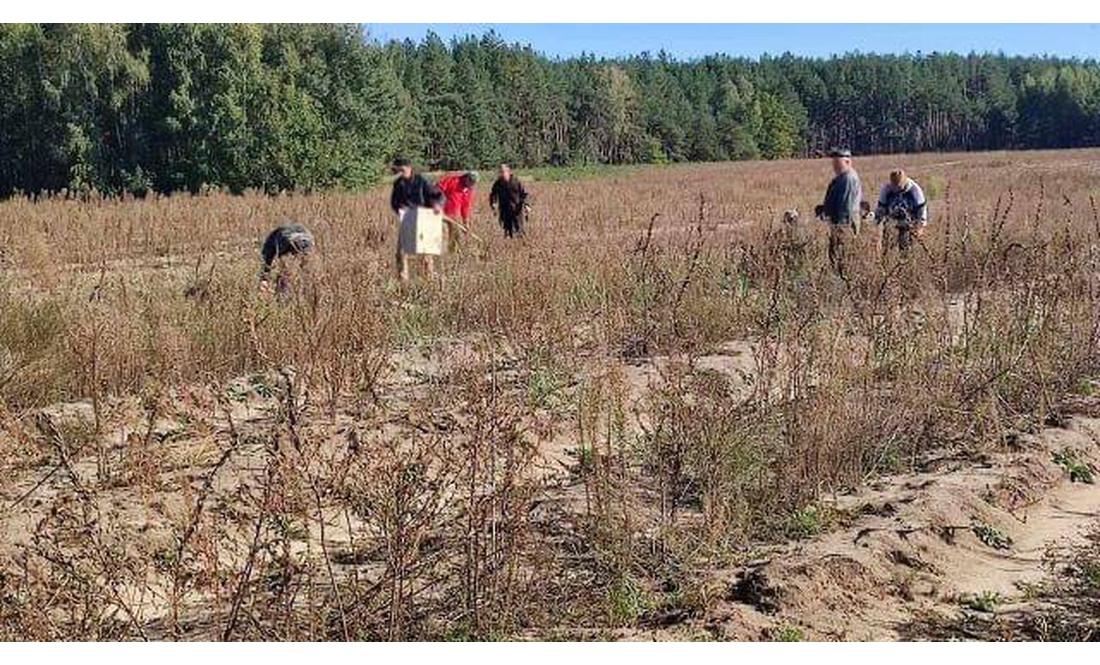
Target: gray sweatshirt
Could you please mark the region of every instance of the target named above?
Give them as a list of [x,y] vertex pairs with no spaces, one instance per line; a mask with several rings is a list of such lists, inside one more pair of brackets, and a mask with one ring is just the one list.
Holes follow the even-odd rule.
[[862,199],[862,191],[859,177],[853,168],[835,176],[828,186],[823,205],[823,212],[826,219],[835,224],[853,224],[858,225],[860,218],[860,203]]

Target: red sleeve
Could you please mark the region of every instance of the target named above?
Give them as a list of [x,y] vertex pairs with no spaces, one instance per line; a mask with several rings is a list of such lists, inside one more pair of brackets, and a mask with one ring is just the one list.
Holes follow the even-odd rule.
[[438,185],[441,191],[450,198],[453,193],[453,188],[454,180],[453,176],[445,176],[440,179]]

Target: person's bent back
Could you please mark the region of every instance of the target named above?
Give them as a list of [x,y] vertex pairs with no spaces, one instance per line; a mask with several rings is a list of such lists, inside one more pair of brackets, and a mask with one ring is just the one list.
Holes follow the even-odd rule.
[[880,191],[880,195],[876,210],[876,220],[881,221],[889,219],[899,226],[926,226],[928,219],[928,209],[925,195],[919,184],[907,175],[903,169],[896,169],[890,173],[890,181],[883,185]]
[[[310,231],[300,224],[292,223],[276,227],[266,238],[261,249],[262,265],[260,275],[261,289],[269,289],[269,276],[277,260],[287,257],[298,257],[302,260],[311,253],[314,247],[314,240]],[[289,276],[285,270],[279,272],[277,285],[279,293],[285,293],[289,286]]]
[[478,175],[475,170],[460,174],[450,174],[440,179],[438,185],[441,192],[445,197],[444,214],[451,219],[460,220],[464,223],[469,223],[475,192],[474,188],[478,180]]
[[[892,224],[896,231],[896,246],[903,251],[910,249],[915,239],[921,238],[928,221],[928,207],[924,193],[918,183],[908,176],[903,169],[896,169],[890,173],[890,181],[881,188],[875,215],[875,222],[881,225]],[[885,226],[882,231],[882,240],[886,240],[886,231]],[[883,249],[889,247],[884,243]]]

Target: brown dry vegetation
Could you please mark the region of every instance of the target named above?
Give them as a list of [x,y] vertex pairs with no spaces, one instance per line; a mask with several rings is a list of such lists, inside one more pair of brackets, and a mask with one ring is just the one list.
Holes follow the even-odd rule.
[[[1063,397],[1097,374],[1100,151],[918,156],[903,161],[933,201],[932,230],[908,258],[877,254],[866,236],[852,250],[843,277],[829,272],[821,225],[784,226],[784,209],[811,210],[828,177],[828,164],[816,160],[642,169],[595,180],[530,184],[537,209],[523,242],[505,242],[479,199],[478,235],[445,261],[439,281],[400,285],[390,277],[394,228],[382,192],[291,197],[176,197],[134,201],[8,201],[0,214],[0,639],[406,639],[611,636],[698,620],[723,590],[712,573],[749,561],[764,543],[816,534],[836,519],[821,500],[884,475],[919,468],[933,450],[973,454],[1002,448],[1007,437],[1055,417]],[[284,218],[302,221],[317,235],[319,255],[284,302],[256,290],[258,241]],[[857,162],[869,198],[898,159],[873,158]]]

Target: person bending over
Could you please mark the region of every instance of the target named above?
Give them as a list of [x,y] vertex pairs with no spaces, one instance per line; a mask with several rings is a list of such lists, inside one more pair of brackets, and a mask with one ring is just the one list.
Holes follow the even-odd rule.
[[313,237],[309,230],[297,223],[290,223],[276,228],[266,237],[261,249],[262,268],[260,274],[260,288],[265,291],[270,290],[270,276],[277,263],[279,269],[276,278],[276,292],[280,295],[284,295],[288,292],[295,273],[306,268],[306,263],[315,246]]
[[886,224],[892,224],[896,230],[896,245],[903,253],[911,247],[914,240],[921,238],[928,221],[928,206],[923,190],[916,181],[909,177],[904,170],[899,168],[891,172],[889,181],[881,189],[874,220],[882,226],[882,236],[884,240],[887,234]]

